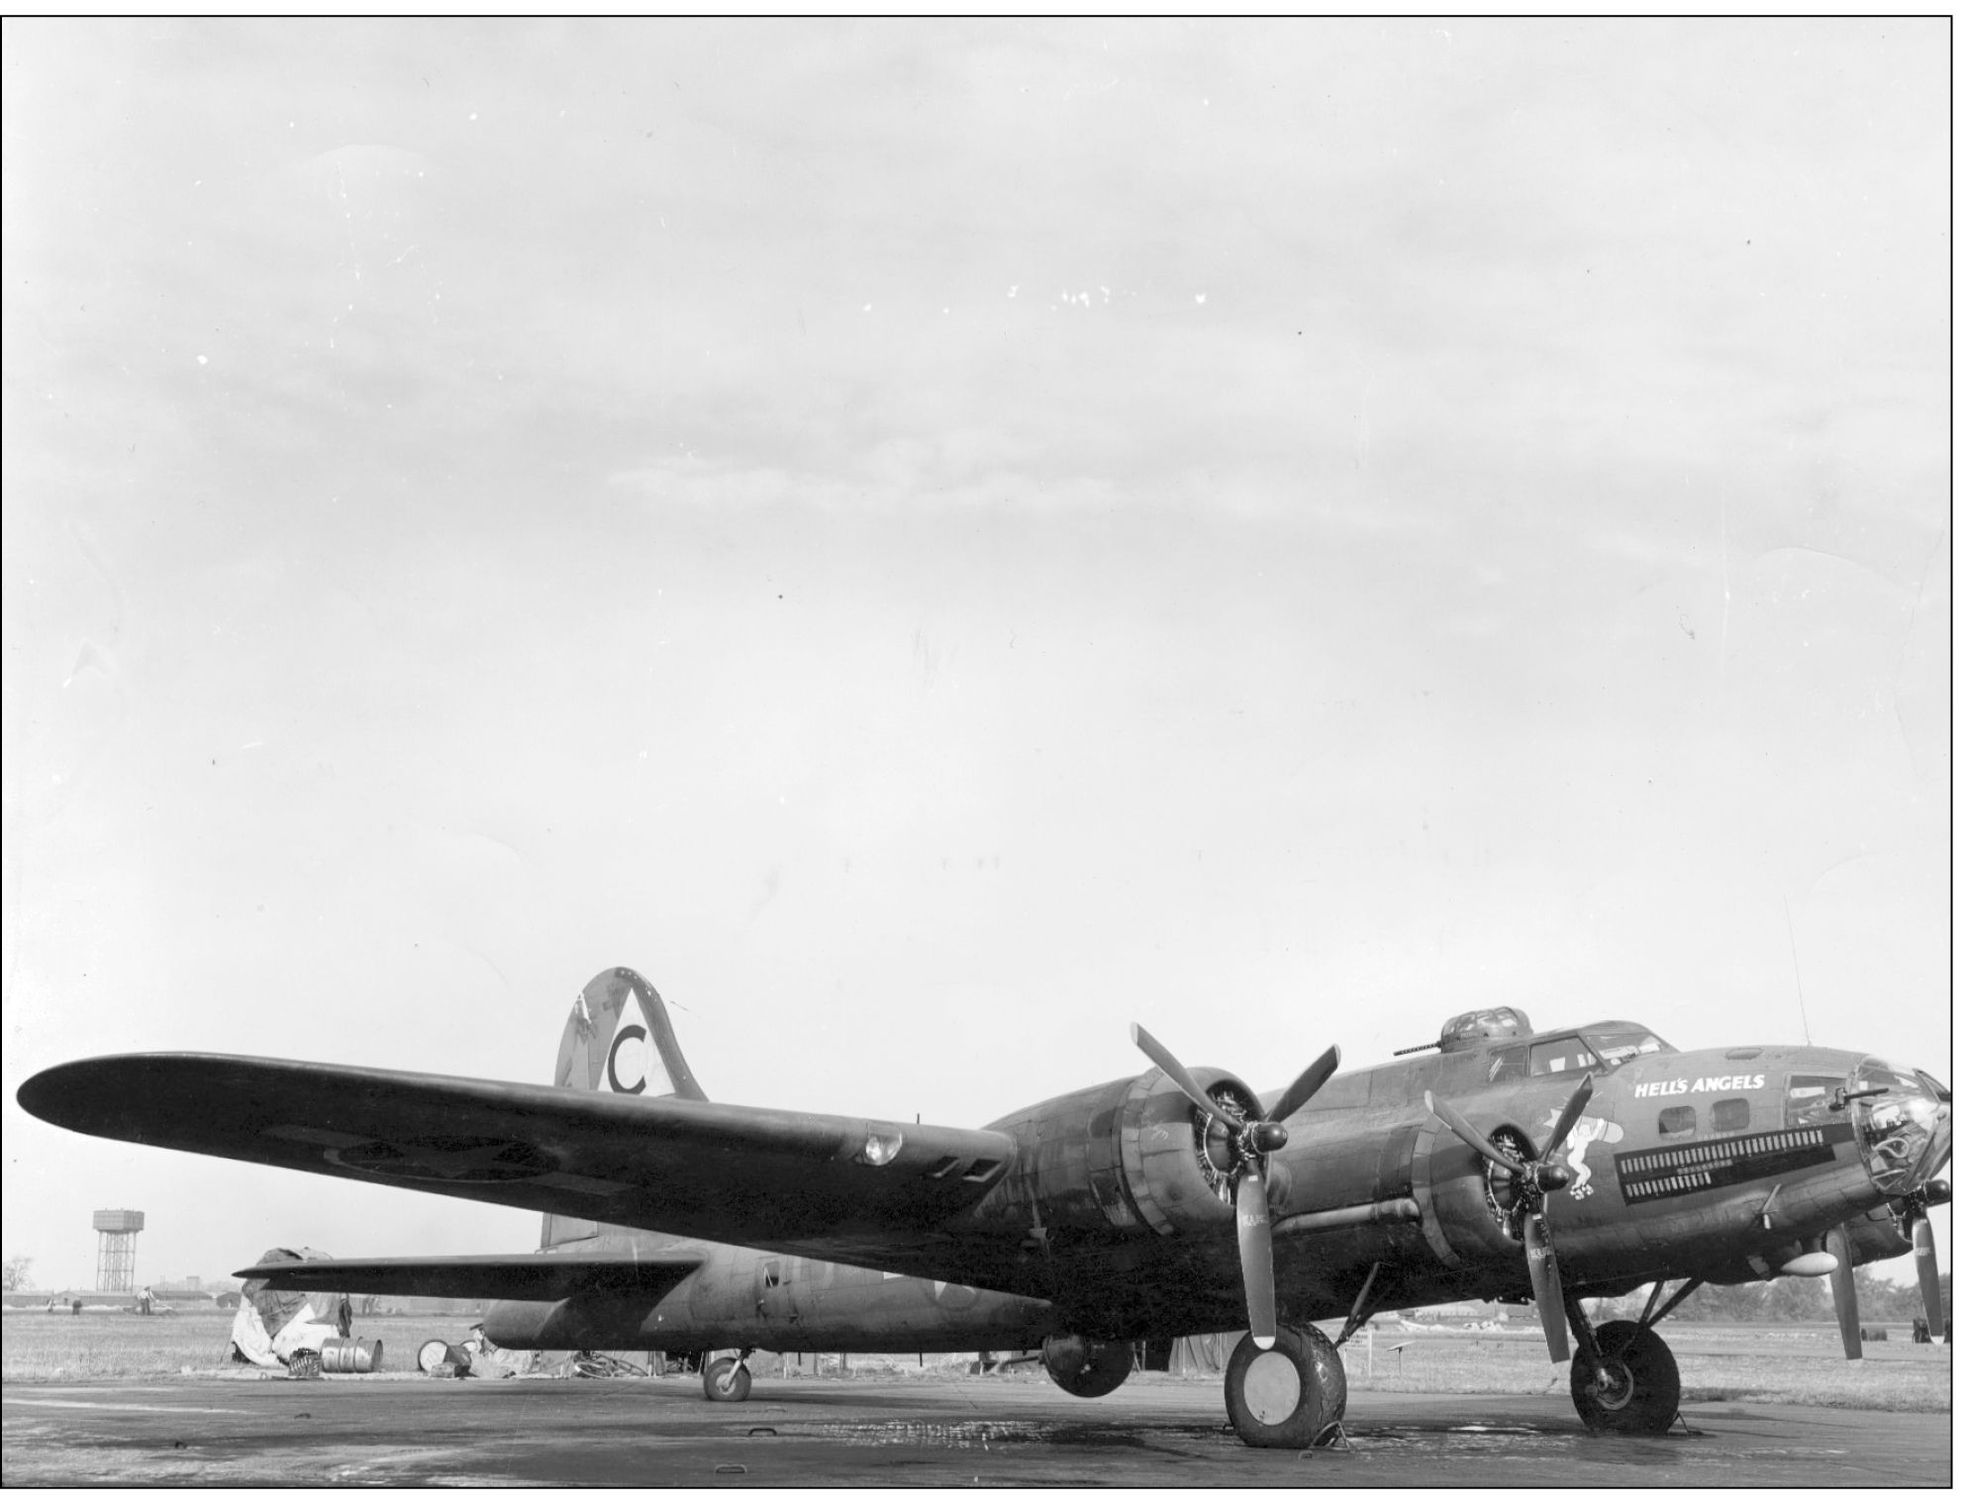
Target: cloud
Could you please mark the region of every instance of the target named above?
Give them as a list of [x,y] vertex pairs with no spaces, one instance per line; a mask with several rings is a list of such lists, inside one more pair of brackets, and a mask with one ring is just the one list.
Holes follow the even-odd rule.
[[658,462],[608,475],[606,484],[659,505],[727,510],[739,508],[799,508],[824,513],[897,514],[930,510],[960,512],[997,508],[1044,513],[1112,511],[1119,502],[1111,482],[1089,477],[1034,476],[1030,474],[954,472],[924,446],[896,443],[868,454],[863,478],[812,475],[774,468],[716,464],[693,458]]
[[[920,1062],[877,1051],[941,998],[988,997],[1009,1037],[1073,1035],[1033,1070],[1080,1084],[1120,999],[1211,988],[1303,1028],[1303,995],[1366,997],[1348,1052],[1432,1037],[1445,995],[1599,997],[1696,1044],[1794,989],[1778,896],[1851,849],[1905,851],[1815,886],[1840,952],[1823,1015],[1925,1058],[1944,1018],[1948,541],[1946,22],[751,22],[33,21],[9,28],[6,339],[8,724],[10,1010],[24,1063],[61,1055],[55,1019],[84,1016],[95,1047],[207,1046],[319,1055],[321,1018],[411,1064],[535,1078],[554,1034],[458,1026],[460,994],[513,1010],[650,951],[685,994],[719,1002],[749,1089],[866,1111]],[[987,1079],[938,1096],[959,1121],[1008,1105]],[[803,1031],[789,1061],[748,1047],[759,1023]],[[741,931],[768,871],[779,895]]]

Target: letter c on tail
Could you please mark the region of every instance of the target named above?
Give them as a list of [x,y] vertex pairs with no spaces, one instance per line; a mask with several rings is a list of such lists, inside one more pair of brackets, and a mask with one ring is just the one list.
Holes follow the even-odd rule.
[[642,1042],[646,1048],[647,1030],[639,1024],[630,1024],[622,1029],[608,1051],[606,1075],[610,1088],[617,1093],[640,1094],[646,1090],[646,1075],[631,1085],[624,1084],[619,1078],[617,1072],[617,1056],[623,1043],[632,1038]]

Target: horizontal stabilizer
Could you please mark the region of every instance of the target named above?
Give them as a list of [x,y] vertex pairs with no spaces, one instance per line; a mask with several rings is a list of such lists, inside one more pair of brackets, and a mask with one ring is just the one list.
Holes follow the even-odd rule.
[[581,1295],[631,1295],[653,1300],[661,1298],[702,1264],[701,1251],[682,1250],[640,1257],[578,1257],[556,1254],[480,1255],[418,1258],[336,1259],[262,1265],[239,1270],[235,1276],[247,1280],[263,1279],[273,1289],[331,1286],[346,1292],[430,1297],[558,1301]]

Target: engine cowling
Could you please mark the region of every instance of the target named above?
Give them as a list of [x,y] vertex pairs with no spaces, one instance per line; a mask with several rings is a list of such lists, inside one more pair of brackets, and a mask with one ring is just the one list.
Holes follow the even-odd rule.
[[[1442,1239],[1445,1259],[1465,1264],[1499,1260],[1514,1265],[1522,1256],[1524,1206],[1520,1187],[1510,1176],[1477,1155],[1444,1126],[1429,1120],[1421,1125],[1414,1148],[1413,1173],[1415,1184],[1429,1186],[1432,1235]],[[1528,1130],[1515,1123],[1476,1116],[1475,1125],[1508,1154],[1528,1162],[1537,1151]]]
[[[1148,1230],[1165,1235],[1233,1226],[1231,1158],[1225,1132],[1207,1119],[1159,1069],[1046,1101],[991,1125],[1014,1136],[1019,1146],[1013,1170],[993,1190],[979,1212],[1052,1232],[1099,1232]],[[1227,1071],[1203,1067],[1190,1072],[1203,1089],[1241,1115],[1257,1111],[1257,1095]],[[1282,1191],[1284,1175],[1276,1173],[1272,1191]]]
[[[1234,1161],[1226,1131],[1206,1117],[1158,1070],[1136,1078],[1121,1114],[1120,1153],[1134,1209],[1145,1224],[1166,1235],[1234,1223]],[[1260,1115],[1261,1107],[1255,1092],[1238,1078],[1222,1070],[1204,1067],[1190,1071],[1202,1089],[1240,1119]],[[1284,1164],[1274,1161],[1270,1188],[1275,1197],[1289,1192]]]

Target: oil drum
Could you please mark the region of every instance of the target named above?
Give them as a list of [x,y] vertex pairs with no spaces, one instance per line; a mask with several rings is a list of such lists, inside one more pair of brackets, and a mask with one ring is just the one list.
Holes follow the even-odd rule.
[[471,1354],[461,1348],[434,1338],[422,1343],[418,1351],[418,1368],[428,1374],[436,1374],[441,1367],[446,1370],[445,1375],[460,1374],[469,1370],[471,1365]]
[[381,1368],[382,1346],[380,1340],[364,1340],[338,1337],[324,1340],[321,1351],[321,1371],[326,1374],[351,1374],[377,1372]]

